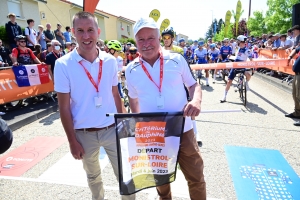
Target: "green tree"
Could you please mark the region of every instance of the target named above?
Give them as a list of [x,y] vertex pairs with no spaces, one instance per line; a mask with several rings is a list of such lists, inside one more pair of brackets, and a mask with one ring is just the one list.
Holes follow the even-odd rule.
[[[214,42],[218,41],[216,42],[222,41],[225,37],[224,31],[225,27],[224,23],[221,27],[221,28],[220,32],[215,35],[214,38]],[[231,31],[233,27],[233,23],[230,23],[229,28],[229,30],[226,37],[229,38],[233,38],[232,30],[231,32],[230,29]]]
[[267,30],[265,22],[265,18],[262,11],[254,11],[253,15],[254,16],[250,18],[247,23],[247,26],[249,30],[251,35],[257,36],[261,36],[262,34],[267,33],[268,30]]
[[295,4],[300,3],[300,0],[268,0],[267,3],[269,9],[266,13],[265,23],[266,23],[267,30],[270,31],[282,33],[286,33],[286,32],[292,25],[292,6]]

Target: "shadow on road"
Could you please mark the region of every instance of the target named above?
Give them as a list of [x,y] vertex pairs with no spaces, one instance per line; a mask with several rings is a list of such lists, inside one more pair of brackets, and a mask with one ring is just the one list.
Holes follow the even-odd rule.
[[49,125],[53,124],[54,121],[60,118],[59,112],[57,111],[55,112],[43,119],[39,121],[39,123],[43,123],[43,125]]

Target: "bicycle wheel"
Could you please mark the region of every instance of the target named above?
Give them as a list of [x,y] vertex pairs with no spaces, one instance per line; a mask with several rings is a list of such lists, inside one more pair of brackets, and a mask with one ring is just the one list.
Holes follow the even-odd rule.
[[[238,88],[239,88],[239,92],[241,100],[243,101],[243,91],[244,83],[242,80],[241,82]],[[238,80],[239,82],[241,78],[241,75],[239,75]]]
[[244,96],[243,101],[243,105],[246,106],[247,100],[247,95],[246,82],[245,84],[246,79],[244,76],[243,85],[243,92]]

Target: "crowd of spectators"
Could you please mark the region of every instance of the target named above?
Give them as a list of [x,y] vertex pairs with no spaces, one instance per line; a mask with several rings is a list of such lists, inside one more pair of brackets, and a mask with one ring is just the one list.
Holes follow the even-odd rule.
[[[59,22],[57,25],[57,30],[52,31],[50,22],[46,24],[46,30],[43,25],[39,25],[37,30],[34,29],[35,25],[34,19],[27,19],[27,27],[23,27],[25,31],[22,31],[21,27],[17,24],[16,20],[16,16],[13,12],[8,14],[9,21],[5,25],[8,41],[6,42],[7,46],[4,46],[2,38],[0,38],[0,67],[16,65],[39,63],[46,63],[53,70],[54,63],[56,59],[72,51],[77,45],[75,37],[71,33],[71,29],[69,25],[65,27],[65,32],[62,31],[62,26]],[[26,60],[26,63],[23,62]]]

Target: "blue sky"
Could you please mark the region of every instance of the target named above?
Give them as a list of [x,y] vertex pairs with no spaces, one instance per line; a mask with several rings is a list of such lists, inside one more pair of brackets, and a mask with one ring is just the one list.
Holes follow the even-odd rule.
[[[227,10],[235,10],[236,8],[237,0],[161,0],[100,0],[98,4],[97,9],[119,16],[122,16],[136,21],[141,17],[148,17],[151,10],[158,9],[161,15],[158,21],[159,26],[164,19],[168,18],[171,22],[170,26],[178,33],[186,34],[191,39],[197,39],[204,36],[212,20],[212,16],[217,19],[224,18]],[[268,8],[266,4],[267,0],[252,0],[252,4],[251,8],[252,12],[256,10],[261,10],[265,12]],[[248,18],[249,6],[249,0],[241,0],[243,12],[242,18]],[[83,5],[83,0],[68,0],[80,5]]]

